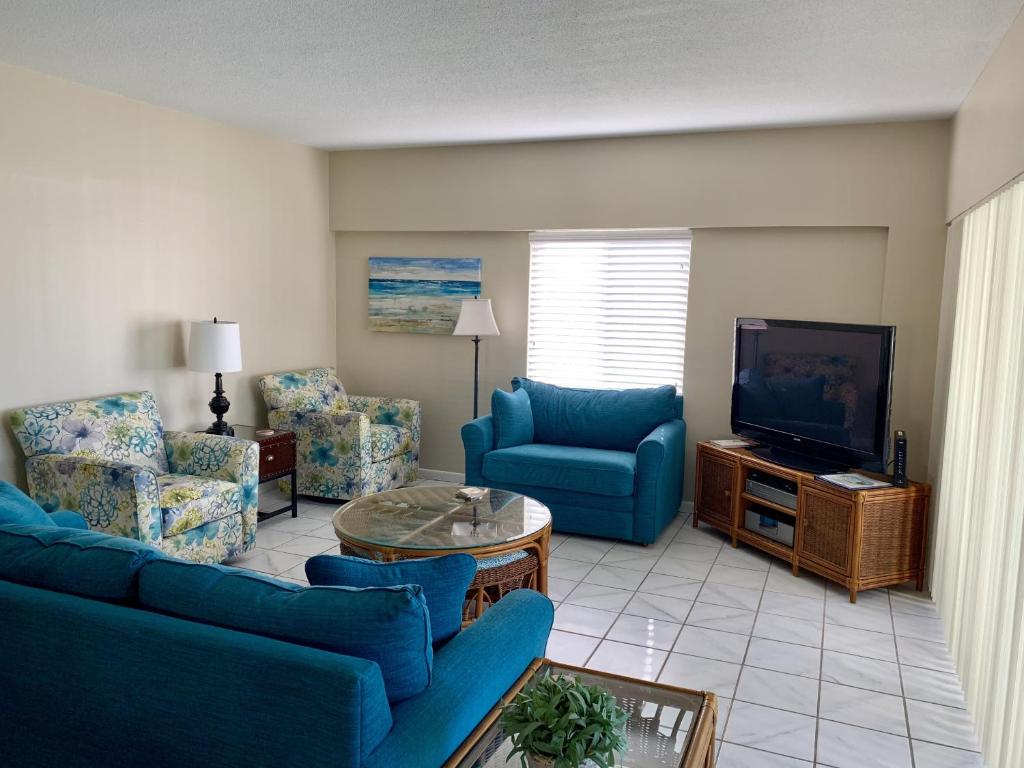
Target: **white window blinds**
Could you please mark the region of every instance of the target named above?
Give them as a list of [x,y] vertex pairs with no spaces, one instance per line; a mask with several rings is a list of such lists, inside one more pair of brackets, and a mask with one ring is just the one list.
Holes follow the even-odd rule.
[[662,230],[539,231],[530,234],[531,256],[527,376],[557,385],[595,388],[628,388],[672,384],[682,390],[691,238],[688,229]]

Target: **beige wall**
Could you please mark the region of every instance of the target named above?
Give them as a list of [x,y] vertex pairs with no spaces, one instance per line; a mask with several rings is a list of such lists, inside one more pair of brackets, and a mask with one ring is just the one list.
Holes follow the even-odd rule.
[[975,205],[1017,176],[1024,173],[1024,11],[1022,11],[986,65],[981,75],[972,88],[954,119],[947,218],[951,220]]
[[[462,467],[458,430],[468,411],[470,350],[464,340],[365,332],[365,258],[371,255],[445,255],[445,249],[468,243],[471,248],[450,253],[484,257],[484,293],[494,298],[500,322],[524,323],[527,307],[528,248],[522,231],[546,228],[686,226],[702,229],[696,233],[685,391],[692,438],[725,434],[730,368],[718,346],[730,336],[731,317],[751,311],[761,285],[774,284],[760,304],[783,316],[891,323],[898,325],[893,423],[907,430],[912,440],[911,472],[926,477],[938,318],[945,242],[944,220],[949,122],[925,122],[561,142],[331,153],[332,225],[339,233],[339,364],[363,385],[446,400],[446,408],[433,414],[425,401],[424,467],[459,471]],[[484,391],[524,370],[525,347],[502,346],[502,356],[485,360]],[[457,355],[426,374],[401,362],[452,349]],[[392,357],[372,374],[347,361],[385,358]]]
[[21,455],[6,424],[6,411],[15,406],[143,388],[154,389],[167,427],[189,428],[208,423],[212,375],[187,372],[183,367],[187,320],[218,316],[241,322],[245,372],[225,376],[233,421],[244,423],[263,418],[253,382],[257,373],[335,360],[334,248],[328,222],[328,160],[324,153],[0,64],[0,272],[4,290],[0,310],[0,347],[4,361],[0,405],[4,424],[0,441],[0,478],[23,478]]
[[525,374],[527,325],[525,301],[529,271],[529,251],[526,233],[485,232],[473,233],[338,233],[337,238],[338,270],[338,371],[346,389],[351,393],[408,397],[422,402],[421,467],[460,472],[464,469],[460,426],[472,418],[473,344],[467,337],[371,332],[367,330],[367,303],[368,257],[376,256],[481,257],[484,295],[491,298],[501,336],[482,339],[480,347],[480,413],[490,413],[490,393],[497,387],[508,389],[510,377]]

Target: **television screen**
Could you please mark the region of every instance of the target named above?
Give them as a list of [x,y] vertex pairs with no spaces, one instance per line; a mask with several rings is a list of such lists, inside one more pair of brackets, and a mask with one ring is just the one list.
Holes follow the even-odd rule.
[[772,446],[848,466],[884,469],[889,412],[894,327],[740,318],[736,323],[735,360],[732,406],[732,431]]

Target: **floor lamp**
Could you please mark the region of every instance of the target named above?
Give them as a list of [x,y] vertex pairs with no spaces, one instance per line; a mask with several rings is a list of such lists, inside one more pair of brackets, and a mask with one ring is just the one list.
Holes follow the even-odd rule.
[[457,336],[471,336],[474,343],[474,367],[473,418],[478,418],[479,374],[479,345],[482,337],[500,335],[492,310],[490,299],[475,299],[463,299],[460,312],[453,334]]

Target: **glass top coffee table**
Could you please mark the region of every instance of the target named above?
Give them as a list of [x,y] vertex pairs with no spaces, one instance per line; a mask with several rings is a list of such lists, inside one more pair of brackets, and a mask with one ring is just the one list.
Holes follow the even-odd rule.
[[445,764],[445,768],[519,768],[519,755],[507,760],[512,748],[511,740],[500,726],[501,710],[518,692],[548,671],[553,675],[566,674],[580,677],[585,684],[602,686],[615,696],[619,705],[629,716],[626,731],[628,742],[627,752],[617,757],[616,766],[623,768],[713,768],[717,709],[715,693],[695,691],[570,666],[538,659],[503,698]]
[[478,502],[465,502],[455,497],[460,486],[440,484],[407,487],[370,495],[352,501],[339,508],[332,520],[343,554],[355,554],[385,561],[463,552],[475,556],[480,562],[477,579],[471,589],[478,588],[476,598],[482,610],[486,593],[480,590],[499,584],[510,584],[521,576],[530,576],[519,586],[529,586],[547,594],[547,565],[552,518],[547,507],[537,500],[504,490],[492,489]]

